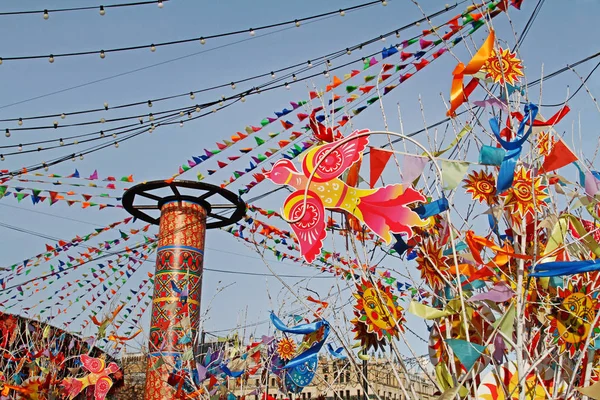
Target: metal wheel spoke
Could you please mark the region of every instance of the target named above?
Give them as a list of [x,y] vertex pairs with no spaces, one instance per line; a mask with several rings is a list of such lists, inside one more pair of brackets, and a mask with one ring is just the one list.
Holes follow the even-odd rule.
[[161,201],[162,199],[162,198],[153,194],[145,192],[142,191],[142,192],[137,193],[137,195],[156,201]]
[[207,215],[210,217],[224,221],[227,221],[228,219],[228,218],[217,214],[211,213]]

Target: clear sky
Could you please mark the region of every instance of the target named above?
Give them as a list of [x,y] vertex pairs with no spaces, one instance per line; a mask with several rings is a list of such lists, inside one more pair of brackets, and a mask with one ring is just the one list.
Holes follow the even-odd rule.
[[[210,40],[203,46],[198,42],[164,48],[109,54],[103,60],[97,55],[60,59],[51,64],[46,59],[5,62],[0,66],[0,118],[63,112],[157,98],[229,82],[309,60],[393,30],[423,16],[417,6],[410,0],[389,0],[386,8],[380,5],[273,33]],[[103,49],[181,39],[259,26],[356,5],[359,1],[315,1],[234,0],[226,1],[171,0],[162,9],[152,6],[108,10],[102,18],[96,10],[73,13],[51,14],[47,21],[40,15],[0,17],[0,57]],[[101,177],[134,175],[136,182],[168,178],[186,160],[249,125],[259,125],[260,120],[289,106],[289,102],[307,98],[308,87],[323,88],[329,82],[324,78],[251,97],[223,111],[187,124],[164,127],[120,145],[86,156],[85,160],[65,163],[49,171],[68,176],[76,168],[85,176],[97,169]],[[597,39],[600,2],[588,0],[556,1],[546,1],[520,50],[529,81],[553,71],[598,51]],[[203,308],[214,298],[204,329],[213,332],[267,319],[269,309],[293,308],[294,299],[275,278],[207,272],[204,276]],[[34,206],[27,199],[20,203],[11,198],[0,200],[0,222],[65,239],[89,232],[96,225],[103,226],[126,217],[125,210],[71,209],[64,204]],[[443,119],[445,111],[441,96],[447,100],[455,59],[449,53],[384,98],[390,129],[398,131],[396,104],[403,110],[405,132],[423,128],[419,105],[420,97],[429,123]],[[256,254],[227,233],[214,231],[208,233],[205,266],[215,269],[270,273]],[[596,145],[600,115],[584,90],[569,103],[574,112],[568,115],[576,130],[574,149]],[[41,252],[47,240],[0,227],[0,264],[9,265]],[[580,82],[574,73],[565,73],[543,85],[543,103],[559,103],[566,98],[568,87],[575,88]],[[27,131],[0,138],[1,144],[15,144],[94,131],[94,126],[53,131]],[[302,280],[286,278],[303,297],[311,293],[302,288],[306,286],[324,296],[339,289],[333,279]],[[26,1],[2,2],[1,11],[74,6],[82,5],[82,1]],[[52,153],[14,156],[0,163],[0,169],[12,169],[68,153],[63,149]],[[196,100],[185,98],[167,102],[151,111],[208,101],[234,92],[228,88],[197,95]],[[381,111],[375,105],[353,121],[356,128],[382,129]],[[510,10],[512,24],[519,35],[537,1],[525,0],[521,11]],[[272,261],[271,267],[280,274],[311,276],[317,271],[286,262],[281,264]],[[505,15],[494,19],[498,37],[512,45],[516,42]],[[259,206],[278,210],[284,198],[282,193],[258,201]],[[134,110],[106,112],[106,118],[150,112],[145,105]],[[439,10],[445,2],[424,0],[421,5],[426,13]],[[365,55],[397,42],[392,38],[364,49]],[[592,93],[600,94],[600,78],[597,74],[588,81]],[[440,24],[464,9],[464,4],[433,21]],[[206,181],[219,183],[233,172],[233,167],[224,174],[215,174]],[[275,188],[266,182],[251,193],[251,197]],[[595,64],[594,60],[576,69],[585,76]],[[338,306],[349,300],[348,290],[334,300]],[[465,62],[469,55],[462,46],[454,52]],[[403,38],[418,34],[425,26],[408,29]],[[425,353],[423,343],[413,337],[419,355]],[[250,180],[246,176],[230,187],[235,190]],[[479,45],[485,37],[483,29],[473,37]],[[359,58],[362,52],[357,51],[338,62]],[[257,333],[267,333],[268,323],[255,328]],[[87,118],[67,117],[66,122],[82,121]],[[18,126],[0,124],[1,131]],[[247,167],[247,161],[240,161],[239,168]],[[584,141],[579,142],[579,123]],[[194,172],[183,177],[194,180]],[[195,170],[206,172],[204,164]],[[422,325],[414,328],[423,334]],[[555,109],[544,111],[549,116]]]

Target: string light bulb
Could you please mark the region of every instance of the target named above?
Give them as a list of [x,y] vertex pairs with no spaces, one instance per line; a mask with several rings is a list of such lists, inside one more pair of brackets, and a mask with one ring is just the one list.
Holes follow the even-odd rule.
[[72,159],[71,159],[74,163],[76,161],[76,157],[74,153],[72,156]]
[[255,31],[251,28],[249,31],[249,32],[251,36],[255,36]]
[[380,39],[381,41],[385,42],[386,40],[386,38],[382,35],[381,34]]
[[143,125],[143,117],[139,117],[138,119],[141,125],[142,123]]
[[190,99],[194,100],[195,99],[195,95],[194,92],[190,92]]
[[195,111],[198,113],[202,112],[201,111],[201,107],[198,105],[196,105]]
[[395,32],[396,38],[400,38],[400,32],[398,31]]
[[345,11],[342,9],[340,9],[339,12],[340,16],[343,16],[341,17],[345,16]]
[[110,105],[106,102],[105,101],[103,105],[105,110],[108,110],[109,106]]
[[324,73],[323,73],[326,78],[328,78],[330,76],[329,71],[324,71]]
[[5,161],[5,158],[3,154],[0,154],[0,161]]
[[103,138],[105,137],[104,131],[100,131],[100,137]]
[[274,72],[272,70],[271,74],[271,78],[274,79],[275,79],[276,76]]
[[43,163],[44,170],[47,171],[49,170],[49,168],[47,164],[45,163]]
[[112,136],[113,138],[117,138],[117,137],[116,133],[113,133]]
[[147,103],[148,107],[152,107],[152,101],[150,100],[149,99]]
[[101,118],[100,120],[100,124],[101,122],[102,124],[106,122],[105,118]]
[[180,121],[179,126],[181,127],[185,126],[184,125],[183,121]]
[[310,59],[309,61],[308,59],[307,64],[309,68],[312,68],[313,65]]
[[346,50],[346,54],[349,55],[351,55],[351,51],[348,47]]
[[151,51],[154,52],[156,51],[156,47],[153,43],[150,48]]
[[80,154],[80,158],[79,156],[80,160],[81,160],[85,159],[84,158],[83,154]]
[[62,138],[59,140],[59,145],[62,146],[64,146],[64,142]]
[[327,62],[326,63],[328,67],[331,67],[332,65],[331,61],[329,59],[325,61]]
[[11,135],[10,131],[7,127],[5,131],[5,136],[8,137],[12,136]]
[[236,86],[234,82],[231,82],[231,88],[234,89],[236,88]]
[[163,8],[164,6],[164,5],[162,0],[158,0],[158,6],[159,8]]
[[106,13],[103,5],[101,5],[100,8],[99,12],[101,16],[104,16],[105,14]]
[[290,88],[290,86],[286,81],[285,85],[285,89],[289,90]]
[[300,27],[301,25],[301,23],[297,20],[295,20],[295,25],[296,27]]
[[387,6],[387,1],[386,0],[382,0],[382,4],[383,6]]
[[150,121],[154,121],[154,117],[152,113],[149,114],[149,119]]
[[22,118],[19,118],[18,121],[18,125],[21,126],[23,125],[23,121]]
[[182,111],[180,111],[179,115],[182,116],[184,116],[186,114]]
[[418,27],[422,24],[420,22],[416,22],[415,26],[416,25]]
[[106,51],[102,50],[100,52],[100,58],[103,59],[105,58],[105,52]]
[[187,115],[189,120],[190,119],[192,118],[192,115],[190,111],[188,111]]
[[246,100],[245,96],[243,96],[240,98],[241,102],[245,102]]
[[79,143],[78,140],[74,140],[73,143],[75,145],[77,145]]
[[2,64],[3,60],[4,59],[0,58],[0,66]]
[[49,18],[49,14],[47,9],[45,9],[43,15],[44,20],[48,20]]
[[62,113],[61,114],[60,118],[63,119],[67,118],[66,117],[66,114]]
[[206,40],[202,37],[201,36],[200,41],[201,45],[205,45],[206,44]]
[[54,56],[52,55],[50,55],[48,61],[51,63],[55,62],[54,61]]
[[53,128],[56,129],[58,128],[58,121],[53,121]]
[[294,73],[292,76],[293,81],[296,81],[297,79],[296,75]]
[[23,148],[22,144],[19,144],[18,146],[18,150],[20,153],[23,149]]
[[116,140],[114,143],[115,148],[118,148],[119,146],[119,144]]

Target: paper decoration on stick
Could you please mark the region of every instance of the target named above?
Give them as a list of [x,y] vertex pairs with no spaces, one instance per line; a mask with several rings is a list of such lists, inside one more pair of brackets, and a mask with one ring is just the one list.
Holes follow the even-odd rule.
[[559,139],[551,148],[548,155],[546,156],[542,165],[543,170],[547,172],[559,169],[574,162],[578,160],[577,156],[568,148],[562,139]]
[[297,189],[285,201],[283,209],[284,217],[289,220],[301,219],[291,224],[299,242],[301,254],[307,262],[312,262],[321,252],[322,242],[326,235],[326,226],[325,209],[341,209],[352,214],[379,236],[389,245],[392,239],[391,233],[405,233],[409,239],[413,234],[412,227],[427,225],[416,213],[406,206],[427,200],[422,194],[411,188],[405,188],[400,184],[390,185],[375,189],[365,189],[351,188],[338,177],[345,171],[362,158],[362,154],[368,143],[367,131],[356,131],[348,137],[340,141],[315,147],[306,154],[302,164],[302,171],[298,171],[290,160],[279,160],[265,176],[275,183],[288,185]]
[[86,388],[89,386],[95,386],[94,391],[94,400],[103,400],[106,396],[112,386],[113,382],[109,375],[118,372],[119,368],[116,363],[111,362],[105,369],[105,361],[99,358],[94,358],[82,353],[80,359],[85,369],[91,373],[81,378],[65,378],[62,384],[66,391],[69,399],[73,399]]
[[376,148],[372,148],[370,152],[370,187],[373,188],[377,182],[383,171],[387,163],[392,155],[391,151]]

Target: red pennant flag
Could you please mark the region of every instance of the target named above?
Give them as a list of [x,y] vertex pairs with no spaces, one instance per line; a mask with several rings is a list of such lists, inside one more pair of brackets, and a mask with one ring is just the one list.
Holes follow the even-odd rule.
[[402,51],[401,54],[401,60],[403,61],[407,60],[407,59],[412,57],[413,55],[414,54]]
[[556,170],[561,168],[573,162],[578,160],[577,156],[567,147],[560,138],[553,146],[549,154],[545,158],[542,167],[547,172]]
[[393,64],[383,64],[382,69],[383,67],[383,72],[385,72],[395,67],[394,66]]
[[372,148],[370,154],[370,187],[373,188],[381,175],[388,161],[392,154],[391,151],[384,150],[376,148]]
[[418,63],[413,63],[413,65],[415,65],[417,71],[421,70],[423,68],[430,63],[425,59],[421,59]]

